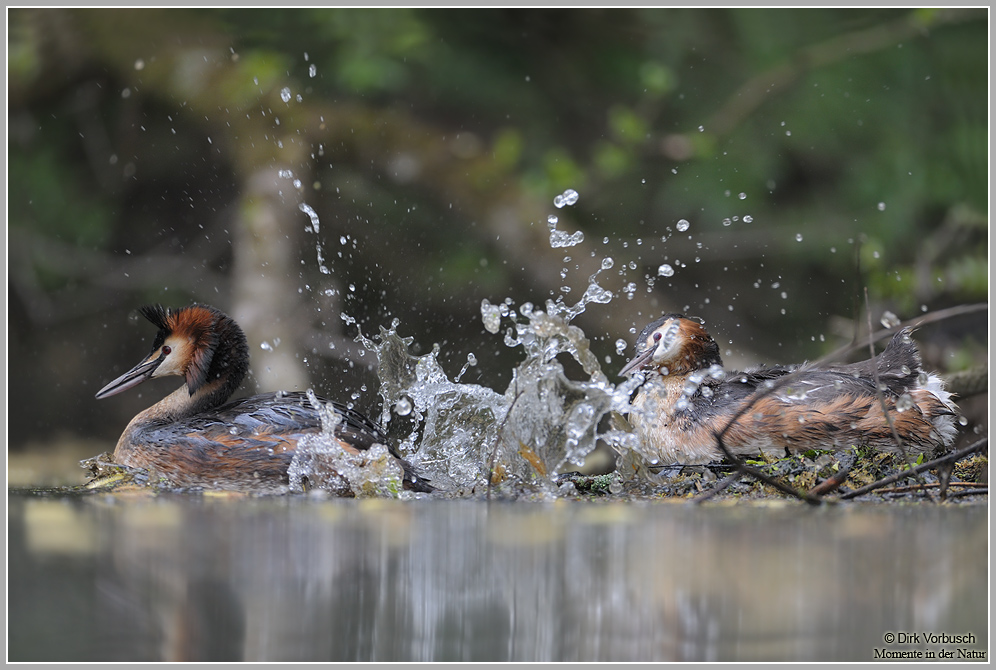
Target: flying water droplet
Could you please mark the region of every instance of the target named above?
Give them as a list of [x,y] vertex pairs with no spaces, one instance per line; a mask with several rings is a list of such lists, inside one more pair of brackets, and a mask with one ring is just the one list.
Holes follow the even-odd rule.
[[676,227],[679,232],[684,232],[688,230],[690,226],[690,222],[685,219],[681,219],[676,223]]
[[913,407],[914,403],[913,399],[909,393],[904,393],[897,399],[896,404],[896,408],[898,412],[903,412]]
[[785,396],[793,400],[804,400],[807,396],[807,392],[805,389],[790,387],[785,389]]
[[494,334],[499,333],[500,325],[501,311],[499,307],[490,303],[487,299],[482,299],[481,308],[482,320],[487,331]]
[[280,94],[281,98],[285,103],[289,103],[292,97],[291,91],[289,87],[285,87],[281,89]]
[[463,376],[470,367],[477,365],[477,361],[476,356],[472,353],[468,353],[467,361],[459,372],[454,379],[454,383],[458,383]]
[[658,276],[670,277],[674,275],[674,270],[671,265],[667,264],[662,264],[658,269]]
[[899,318],[894,314],[890,311],[885,311],[882,316],[880,322],[884,328],[891,329],[899,326],[901,322]]
[[413,407],[411,402],[406,396],[398,400],[394,407],[394,412],[399,416],[408,416],[411,412]]
[[555,197],[553,203],[558,209],[567,206],[575,205],[579,198],[578,192],[573,189],[567,189],[561,194]]

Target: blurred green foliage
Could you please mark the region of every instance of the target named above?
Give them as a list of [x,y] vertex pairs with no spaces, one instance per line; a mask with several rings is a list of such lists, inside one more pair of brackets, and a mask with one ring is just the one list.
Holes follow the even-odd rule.
[[10,223],[30,230],[32,234],[59,239],[69,244],[84,247],[98,247],[106,244],[112,230],[108,224],[111,219],[110,207],[101,194],[93,191],[72,164],[68,157],[59,153],[59,145],[46,144],[29,153],[12,146],[8,151],[8,189],[18,195],[9,202],[8,217]]

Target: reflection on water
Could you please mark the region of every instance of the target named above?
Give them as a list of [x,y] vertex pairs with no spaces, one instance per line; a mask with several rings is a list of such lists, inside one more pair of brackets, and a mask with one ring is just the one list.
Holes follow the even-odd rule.
[[301,496],[262,498],[167,496],[41,496],[10,492],[8,533],[9,661],[239,660],[316,661],[873,660],[874,648],[903,649],[883,642],[886,631],[974,633],[974,650],[987,650],[988,518],[986,506],[851,506],[811,509],[801,505],[694,507],[678,503],[488,503],[473,501],[314,500]]

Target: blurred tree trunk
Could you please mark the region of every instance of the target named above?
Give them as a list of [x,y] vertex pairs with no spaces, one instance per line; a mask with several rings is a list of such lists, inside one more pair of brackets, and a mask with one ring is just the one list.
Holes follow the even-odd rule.
[[267,168],[243,176],[242,198],[233,232],[234,249],[232,315],[244,328],[252,350],[253,372],[262,390],[304,390],[309,384],[307,372],[299,355],[298,334],[306,330],[310,320],[301,303],[300,281],[301,271],[298,253],[301,241],[295,219],[303,216],[298,207],[298,194],[288,180],[279,176],[279,171]]

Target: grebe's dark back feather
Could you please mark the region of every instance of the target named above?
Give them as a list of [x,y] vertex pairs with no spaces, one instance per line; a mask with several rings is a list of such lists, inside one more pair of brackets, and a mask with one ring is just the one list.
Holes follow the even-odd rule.
[[888,392],[897,395],[907,392],[917,385],[922,366],[921,358],[917,347],[911,336],[913,328],[904,328],[895,334],[883,352],[871,359],[849,364],[827,366],[829,370],[842,372],[857,380],[873,383],[876,368],[879,381],[885,386]]

